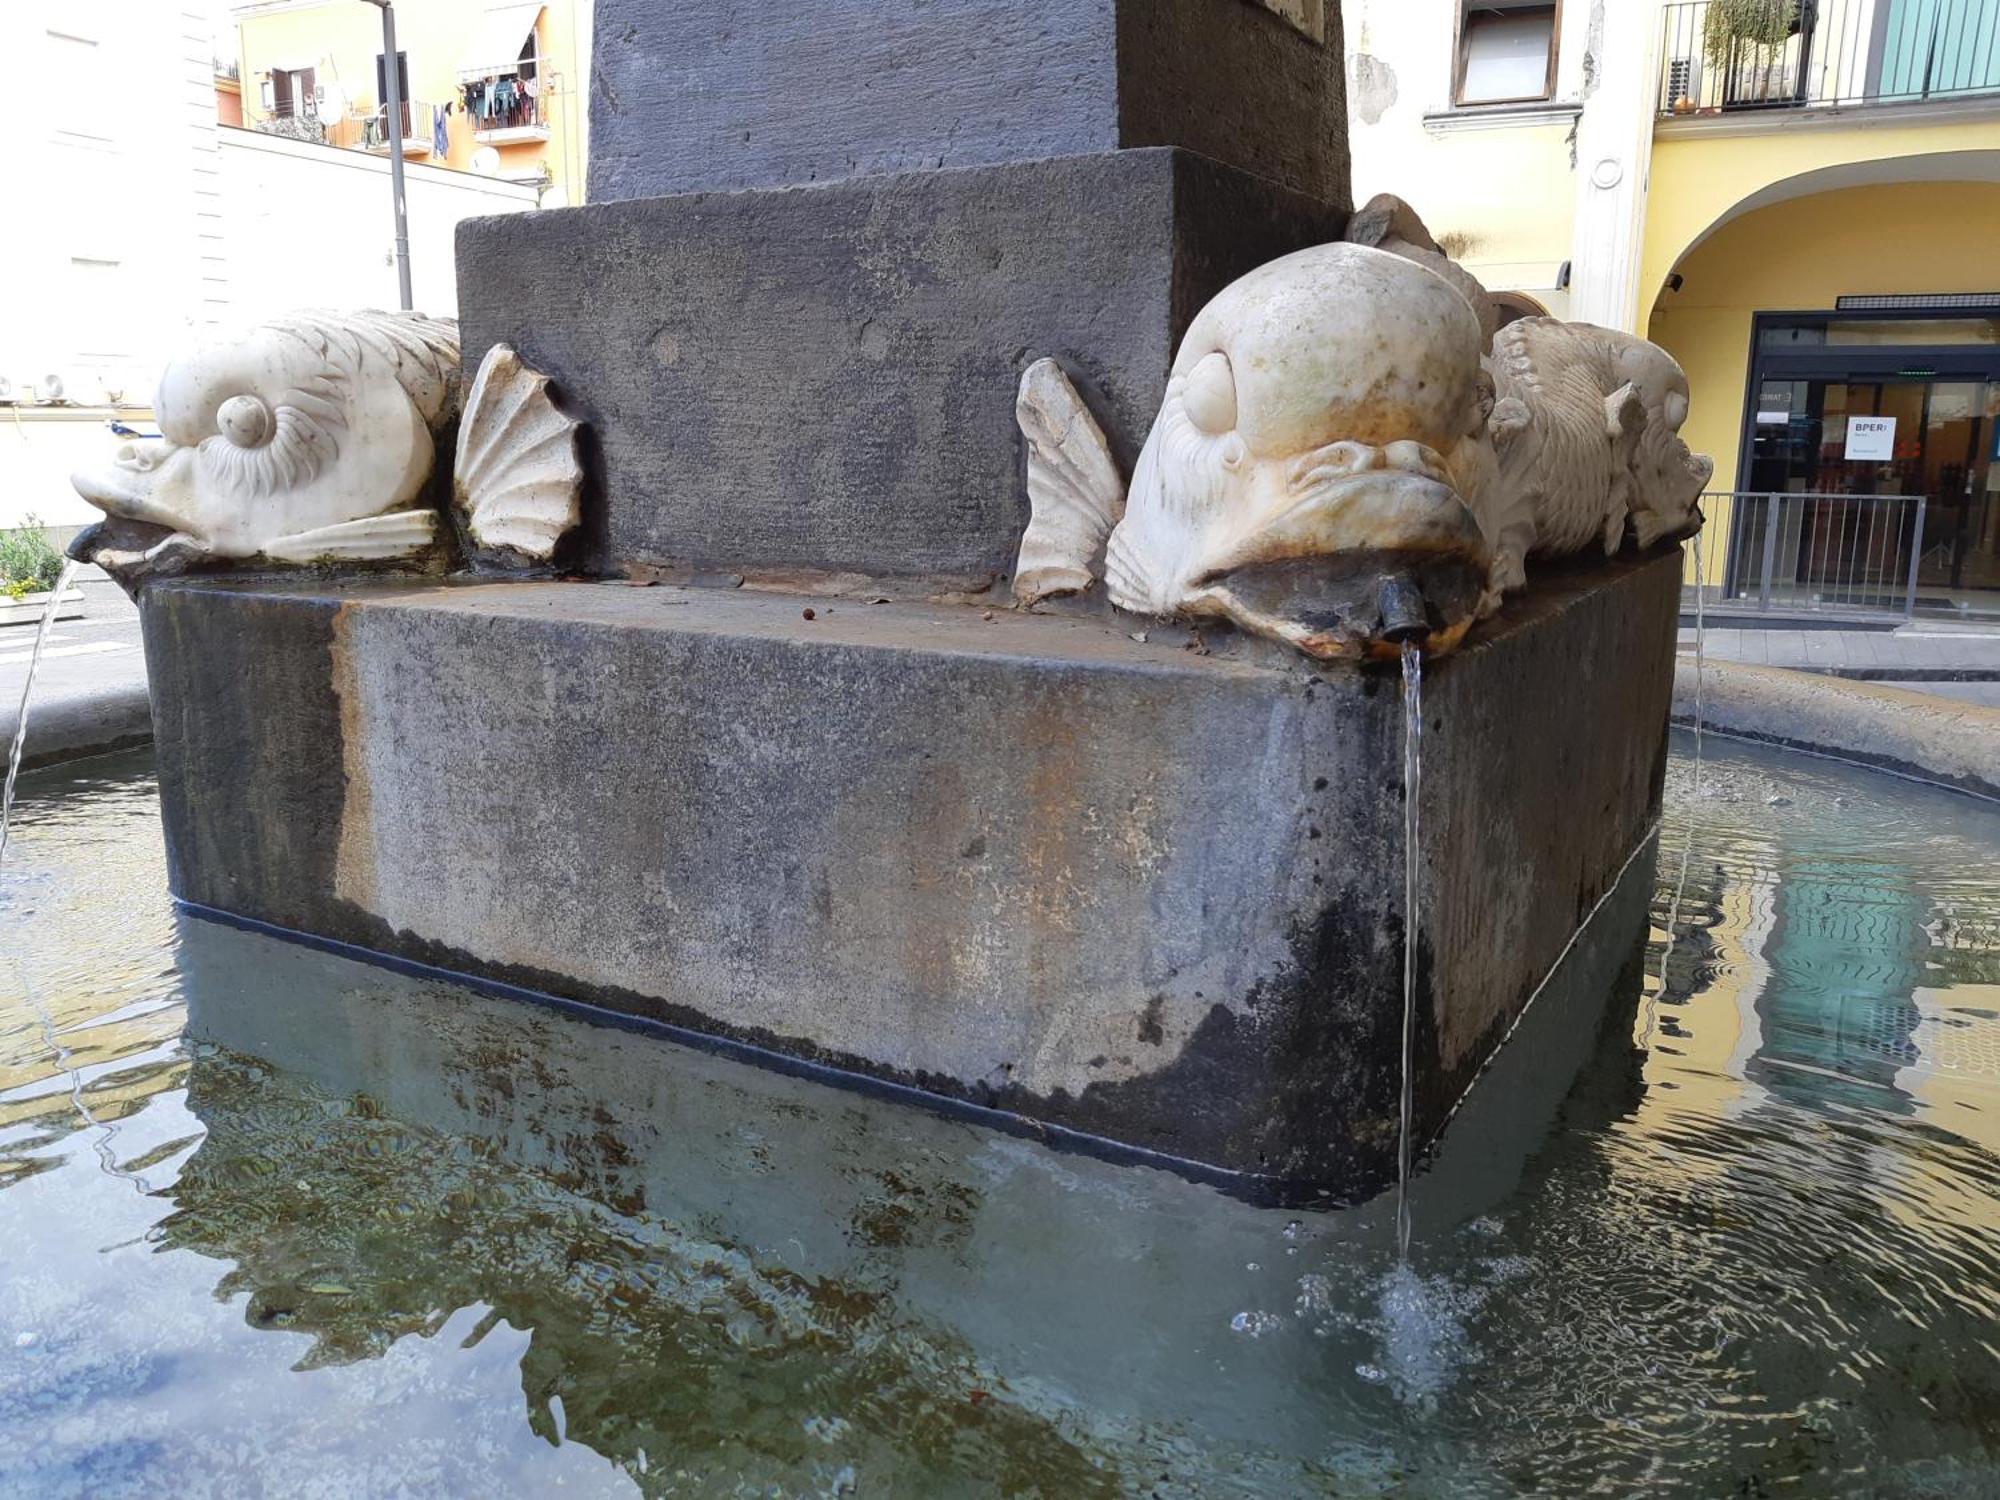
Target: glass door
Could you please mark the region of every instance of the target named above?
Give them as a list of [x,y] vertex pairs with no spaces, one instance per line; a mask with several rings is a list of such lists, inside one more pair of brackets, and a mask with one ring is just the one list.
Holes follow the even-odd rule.
[[2000,429],[2000,383],[1937,381],[1930,386],[1921,461],[1923,490],[1929,495],[1919,581],[1921,587],[1946,593],[1955,609],[2000,609],[2000,597],[1990,592],[2000,588],[2000,462],[1996,462],[1996,429]]
[[1756,530],[1773,532],[1766,550],[1740,548],[1731,574],[1734,594],[1760,592],[1768,572],[1773,598],[1792,602],[1843,603],[1869,609],[1898,607],[1908,587],[1912,548],[1917,552],[1918,606],[1928,611],[2000,610],[2000,516],[2000,462],[1996,462],[2000,383],[1929,378],[1865,380],[1767,379],[1759,383],[1749,466],[1748,490],[1780,498],[1756,503]]
[[1759,387],[1748,488],[1768,498],[1752,501],[1753,545],[1736,549],[1732,594],[1762,596],[1786,605],[1866,611],[1901,610],[1908,596],[1911,562],[1920,545],[1919,520],[1923,490],[1922,457],[1927,389],[1922,381],[1857,382],[1799,379],[1762,381]]
[[1729,595],[1819,610],[2000,616],[2000,300],[1990,309],[1952,306],[1759,315],[1725,580]]

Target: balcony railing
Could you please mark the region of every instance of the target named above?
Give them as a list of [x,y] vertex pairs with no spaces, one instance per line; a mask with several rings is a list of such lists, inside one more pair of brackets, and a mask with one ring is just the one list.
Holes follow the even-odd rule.
[[482,142],[503,142],[547,138],[549,124],[541,85],[536,78],[533,59],[484,69],[473,68],[461,71],[460,102],[472,124],[476,139]]
[[1659,105],[1661,115],[1679,117],[1840,106],[1910,104],[2000,95],[2000,0],[1685,0],[1665,6]]
[[[400,138],[405,156],[433,154],[435,142],[435,107],[429,102],[418,100],[404,100],[401,105]],[[372,112],[358,115],[362,131],[361,146],[368,151],[387,151],[391,129],[387,108],[385,104]]]

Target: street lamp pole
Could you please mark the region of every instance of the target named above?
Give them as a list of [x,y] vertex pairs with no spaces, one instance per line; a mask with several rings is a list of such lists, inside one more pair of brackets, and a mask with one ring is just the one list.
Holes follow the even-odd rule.
[[388,139],[394,213],[395,253],[402,311],[413,310],[413,300],[406,209],[401,87],[392,0],[366,0],[380,8],[383,22],[383,66],[386,132]]

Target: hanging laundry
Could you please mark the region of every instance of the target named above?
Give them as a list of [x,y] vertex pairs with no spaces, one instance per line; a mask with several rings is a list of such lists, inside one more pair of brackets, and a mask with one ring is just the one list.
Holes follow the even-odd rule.
[[444,157],[449,154],[449,139],[447,106],[433,106],[433,148],[435,156]]

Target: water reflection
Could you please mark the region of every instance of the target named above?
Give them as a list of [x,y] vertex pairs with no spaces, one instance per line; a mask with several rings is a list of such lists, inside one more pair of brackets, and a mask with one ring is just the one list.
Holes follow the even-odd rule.
[[0,915],[24,939],[0,978],[0,1493],[242,1492],[299,1473],[329,1493],[1074,1495],[1967,1494],[2000,1489],[1995,1105],[2000,1105],[2000,819],[1970,803],[1863,774],[1712,747],[1699,800],[1676,762],[1659,878],[1642,862],[1417,1181],[1412,1267],[1396,1271],[1391,1203],[1309,1217],[1255,1211],[1156,1172],[1108,1167],[938,1119],[169,914],[143,762],[32,779]]

